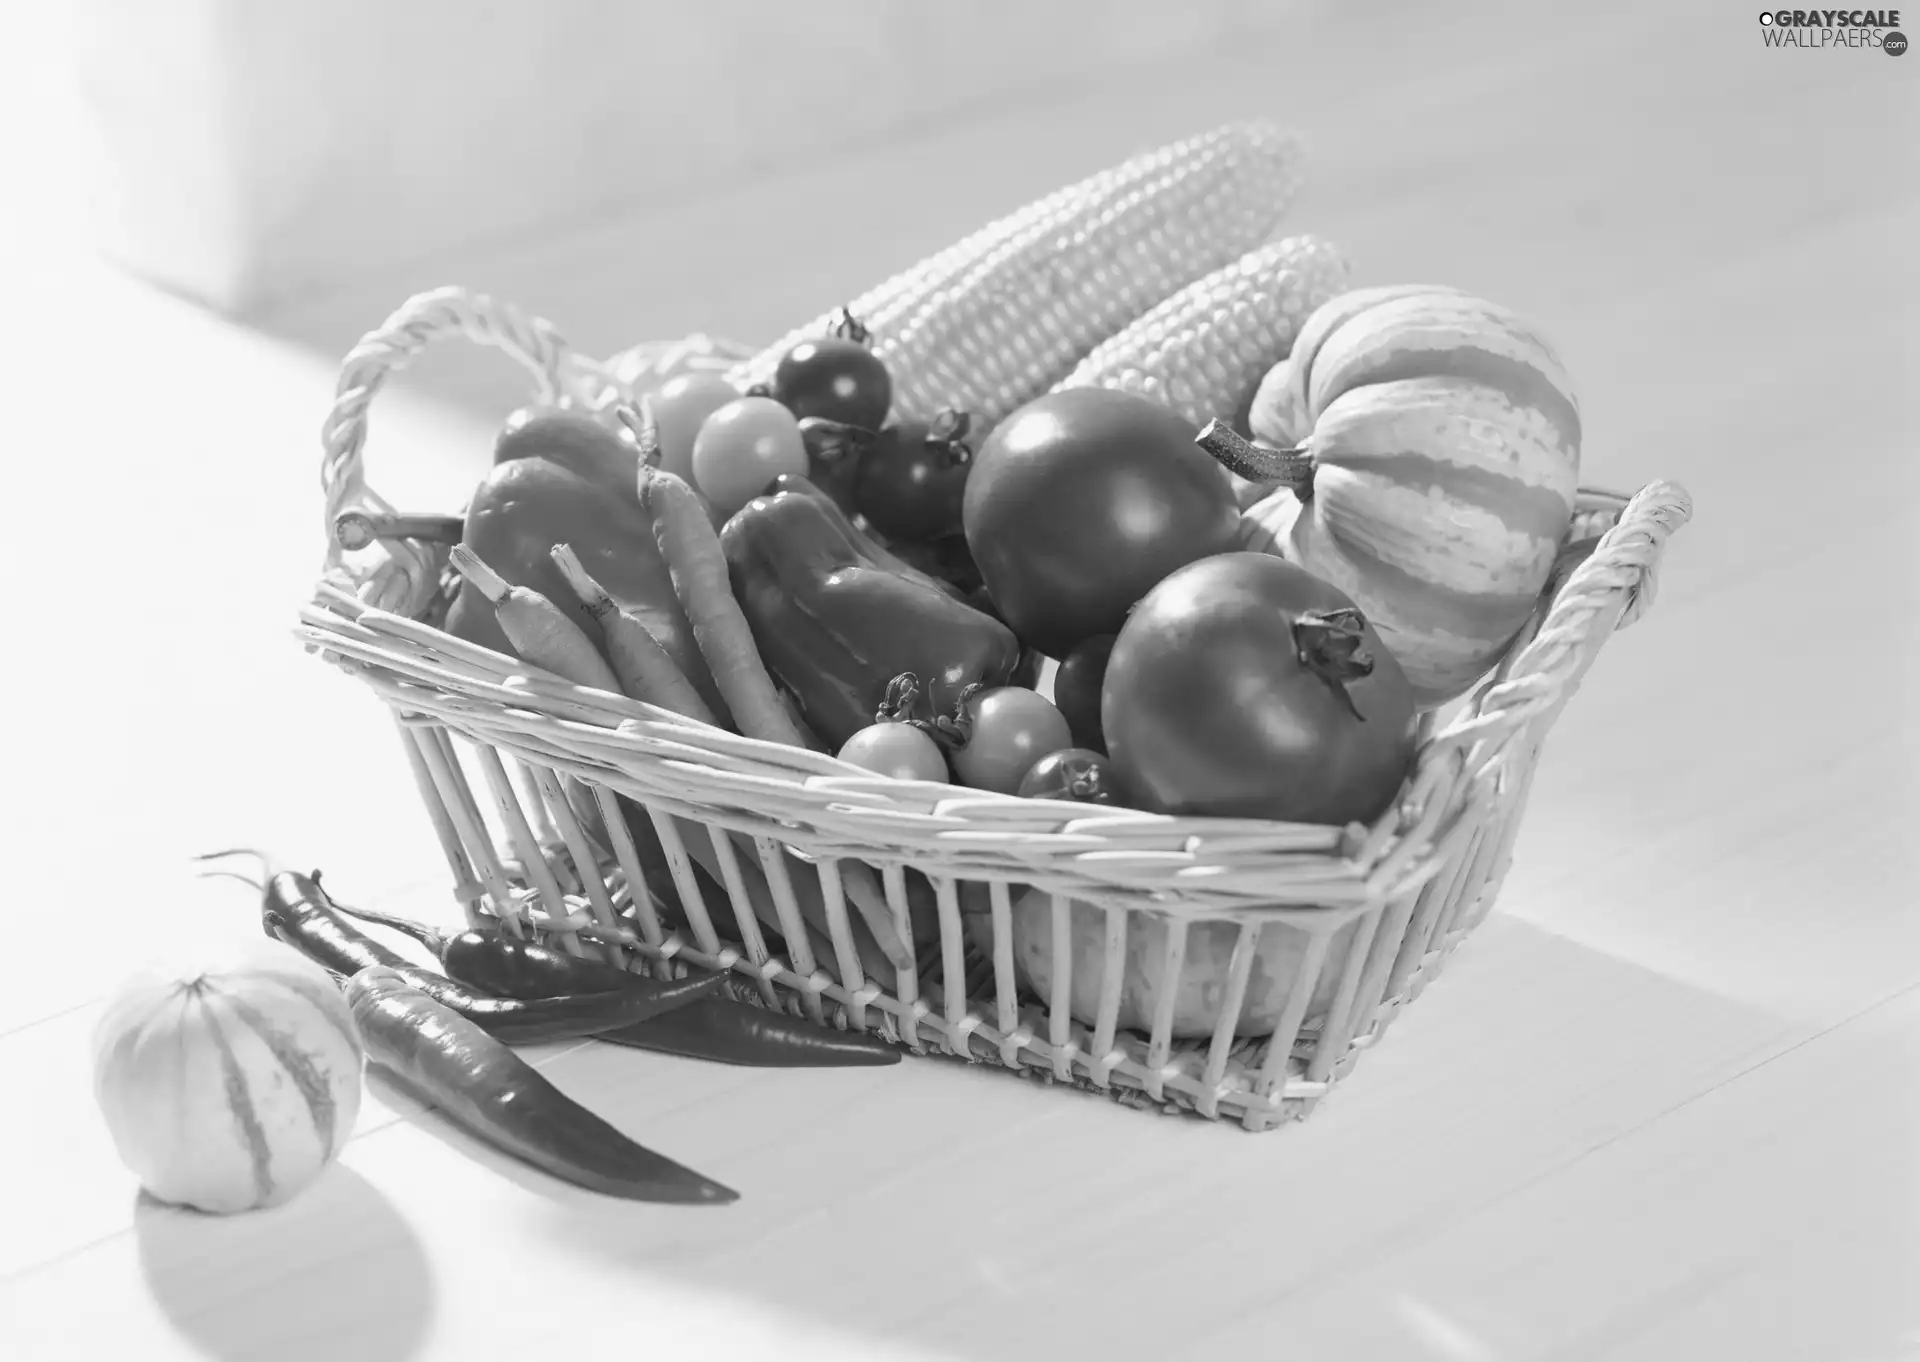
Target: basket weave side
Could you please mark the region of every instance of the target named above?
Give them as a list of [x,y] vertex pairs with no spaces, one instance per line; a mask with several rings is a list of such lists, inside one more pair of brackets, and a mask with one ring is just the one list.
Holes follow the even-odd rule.
[[[348,552],[330,543],[324,578],[297,631],[313,650],[366,682],[400,720],[408,757],[462,902],[474,919],[514,916],[568,945],[648,967],[732,969],[759,1001],[889,1036],[918,1051],[948,1054],[1263,1129],[1303,1113],[1374,1043],[1488,909],[1508,864],[1541,743],[1609,635],[1649,607],[1664,541],[1691,513],[1684,490],[1656,482],[1631,498],[1583,491],[1568,549],[1528,628],[1460,714],[1426,736],[1401,799],[1372,825],[1337,828],[1097,809],[876,777],[826,755],[749,740],[623,697],[586,689],[423,624],[446,580],[444,547],[408,541]],[[386,508],[366,485],[362,464],[368,403],[388,375],[435,338],[460,335],[507,350],[533,372],[539,389],[631,421],[634,397],[679,362],[659,349],[604,367],[571,355],[552,328],[479,296],[446,289],[411,301],[351,353],[323,439],[328,510]],[[872,968],[857,948],[849,895],[870,885],[921,962],[919,969]],[[663,847],[682,917],[665,917],[623,819],[624,800]],[[1021,920],[1050,931],[1052,977],[1044,998],[1023,990],[1012,938]],[[1178,1036],[1179,987],[1204,971],[1220,991],[1219,1021],[1207,1035]],[[1121,962],[1151,941],[1162,985],[1142,999],[1123,999]],[[1274,960],[1283,965],[1276,1012],[1248,1025]],[[720,346],[684,346],[680,359],[713,364]],[[704,891],[692,863],[702,856],[723,893]],[[1097,985],[1097,1001],[1075,1005],[1075,981]],[[1078,925],[1089,910],[1099,931],[1087,941]]]

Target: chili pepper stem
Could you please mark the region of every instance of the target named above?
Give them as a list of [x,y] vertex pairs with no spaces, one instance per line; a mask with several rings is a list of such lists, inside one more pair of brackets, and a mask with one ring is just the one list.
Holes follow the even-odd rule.
[[1311,455],[1302,447],[1278,449],[1256,444],[1241,436],[1218,418],[1209,421],[1194,440],[1229,471],[1252,482],[1281,482],[1303,501],[1313,495],[1314,465]]
[[397,931],[420,944],[437,958],[446,940],[446,936],[421,923],[372,910],[353,907],[333,899],[322,890],[329,904],[337,911],[355,919]]
[[263,893],[267,883],[280,868],[267,854],[255,848],[243,847],[196,855],[190,859],[199,862],[206,862],[237,856],[248,856],[253,858],[259,867],[259,880],[254,880],[231,870],[211,870],[200,872],[199,878],[225,877],[238,879]]

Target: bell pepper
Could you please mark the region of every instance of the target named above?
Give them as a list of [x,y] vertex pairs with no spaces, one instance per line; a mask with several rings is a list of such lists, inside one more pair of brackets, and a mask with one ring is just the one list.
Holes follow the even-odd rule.
[[[488,472],[468,505],[462,539],[490,568],[511,583],[538,591],[566,612],[597,642],[602,634],[550,556],[554,544],[568,543],[586,568],[621,606],[638,616],[724,723],[729,714],[708,670],[655,539],[651,517],[642,506],[637,491],[637,458],[590,460],[566,443],[523,440]],[[445,627],[453,635],[512,656],[513,650],[499,627],[492,604],[469,582],[452,604]]]
[[929,712],[896,717],[953,718],[972,689],[1008,684],[1021,657],[1021,646],[1007,626],[964,603],[947,587],[877,547],[827,498],[796,488],[757,498],[729,519],[721,536],[735,594],[770,674],[792,695],[808,725],[835,750],[876,719],[902,675],[912,674],[916,693]]

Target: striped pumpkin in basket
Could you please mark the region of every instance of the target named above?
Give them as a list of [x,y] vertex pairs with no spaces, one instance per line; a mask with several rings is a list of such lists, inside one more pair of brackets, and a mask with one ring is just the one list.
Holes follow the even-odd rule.
[[[1423,707],[1442,705],[1464,693],[1487,671],[1525,623],[1544,588],[1572,517],[1579,470],[1581,429],[1578,403],[1564,367],[1551,346],[1511,311],[1455,290],[1420,285],[1359,289],[1326,303],[1305,324],[1290,356],[1261,383],[1248,423],[1269,450],[1240,449],[1253,461],[1233,472],[1278,479],[1279,487],[1243,518],[1246,546],[1278,553],[1338,586],[1366,613],[1401,663]],[[1209,436],[1218,454],[1227,437]]]
[[[1269,236],[1298,192],[1303,156],[1299,138],[1268,123],[1233,124],[1148,152],[1012,215],[856,300],[850,309],[872,334],[872,346],[893,377],[895,419],[928,419],[948,406],[969,412],[977,435],[1066,376],[1091,349],[1160,301],[1238,258]],[[825,329],[824,319],[810,330],[795,333],[735,370],[736,382],[764,381],[792,342]]]

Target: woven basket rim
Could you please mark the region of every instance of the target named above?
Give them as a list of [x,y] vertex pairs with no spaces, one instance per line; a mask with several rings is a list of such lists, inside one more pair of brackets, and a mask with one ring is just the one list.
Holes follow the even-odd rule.
[[[1437,859],[1429,853],[1498,769],[1463,780],[1431,759],[1433,744],[1448,739],[1446,730],[1425,736],[1413,772],[1395,802],[1370,825],[1329,826],[1240,817],[1204,817],[1078,805],[878,776],[831,755],[744,737],[623,696],[592,690],[422,623],[369,605],[337,577],[321,581],[296,633],[311,648],[384,691],[396,708],[427,714],[477,741],[489,742],[616,788],[632,777],[672,770],[730,794],[686,803],[706,817],[737,807],[749,816],[741,831],[778,813],[755,805],[755,795],[818,805],[821,812],[871,810],[873,838],[860,844],[862,854],[880,863],[921,864],[923,855],[882,838],[883,823],[909,818],[935,821],[956,862],[964,863],[969,836],[988,838],[1001,850],[1022,838],[1081,843],[1072,865],[1095,877],[1100,863],[1155,853],[1128,850],[1126,833],[1147,833],[1183,864],[1167,886],[1174,901],[1271,897],[1243,880],[1269,881],[1281,856],[1295,869],[1286,899],[1312,887],[1328,906],[1372,902],[1418,887]],[[1017,863],[969,864],[966,877],[1046,885],[1045,866]],[[1589,515],[1609,516],[1628,499],[1597,491],[1582,497]],[[803,820],[782,823],[804,846],[809,829]]]

